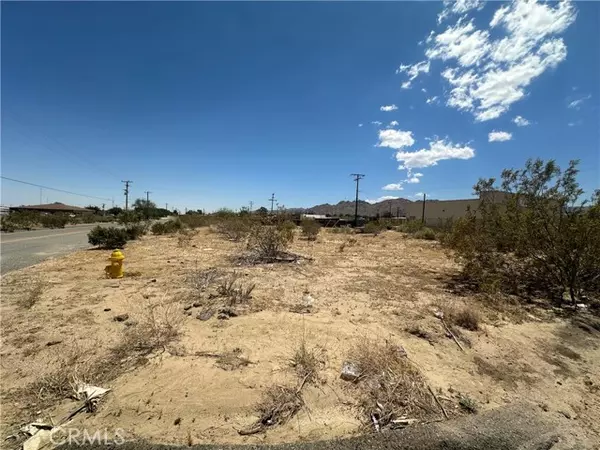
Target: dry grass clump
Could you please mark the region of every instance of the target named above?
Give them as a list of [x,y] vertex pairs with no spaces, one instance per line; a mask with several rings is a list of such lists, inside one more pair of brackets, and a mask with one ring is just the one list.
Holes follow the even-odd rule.
[[222,217],[215,225],[215,228],[218,233],[224,236],[228,239],[237,242],[241,241],[246,238],[251,231],[253,226],[253,222],[250,217],[236,216]]
[[150,353],[158,349],[166,350],[167,345],[178,339],[181,335],[184,318],[181,313],[178,303],[169,300],[164,296],[158,300],[149,300],[139,305],[139,310],[135,315],[136,320],[131,326],[126,329],[125,334],[124,341],[121,346],[125,351],[127,349],[144,353]]
[[405,331],[410,334],[423,339],[428,340],[432,340],[432,335],[426,330],[418,324],[413,324],[405,328]]
[[196,291],[203,292],[225,276],[225,272],[223,270],[216,268],[211,268],[207,269],[201,269],[203,270],[196,269],[192,271],[187,275],[186,280],[190,287]]
[[300,409],[305,405],[301,395],[302,384],[298,389],[285,386],[275,386],[271,387],[264,392],[262,400],[256,406],[256,412],[258,419],[252,426],[247,429],[238,431],[239,434],[244,435],[254,434],[264,431],[266,428],[278,425],[282,425],[286,423],[295,416]]
[[247,247],[250,251],[249,258],[250,262],[270,262],[285,261],[289,259],[289,255],[286,250],[293,239],[293,232],[289,228],[277,226],[265,225],[261,225],[253,228],[249,235]]
[[420,371],[408,358],[404,349],[400,346],[389,343],[362,342],[351,351],[348,359],[356,365],[360,374],[357,384],[357,388],[359,392],[359,402],[362,418],[370,424],[376,423],[379,428],[391,425],[392,421],[401,417],[420,418],[436,414],[438,410],[424,378]]
[[247,284],[239,279],[243,276],[235,271],[226,278],[222,279],[217,289],[219,295],[226,298],[227,304],[229,306],[234,306],[249,303],[252,297],[252,292],[255,288],[255,284]]
[[467,395],[461,395],[459,400],[459,404],[461,408],[462,409],[466,412],[472,414],[474,414],[478,412],[478,407],[477,403],[474,399]]
[[290,361],[290,365],[295,371],[300,380],[310,383],[318,380],[318,375],[319,369],[323,367],[325,362],[323,355],[323,349],[319,347],[308,348],[305,341],[303,341],[299,347],[295,351]]
[[471,331],[478,331],[480,328],[481,316],[479,312],[471,306],[456,307],[446,307],[442,308],[445,320],[452,324]]
[[19,304],[22,308],[28,309],[32,308],[35,304],[39,302],[44,291],[45,286],[43,282],[39,280],[34,280],[31,287],[25,294],[24,297],[20,299]]
[[191,243],[192,239],[194,235],[193,233],[185,229],[180,229],[177,235],[178,247],[183,248],[189,247]]

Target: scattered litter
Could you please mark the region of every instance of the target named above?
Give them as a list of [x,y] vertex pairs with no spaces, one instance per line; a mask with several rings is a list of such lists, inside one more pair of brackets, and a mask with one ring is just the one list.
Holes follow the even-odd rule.
[[417,419],[398,418],[400,419],[392,420],[391,423],[391,427],[392,429],[403,428],[405,427],[419,422],[418,419]]
[[434,313],[435,317],[439,318],[447,334],[447,336],[452,338],[460,349],[460,350],[464,352],[465,351],[463,347],[447,325],[444,320],[444,313],[441,311],[437,311]]
[[305,294],[302,298],[302,302],[304,307],[311,308],[313,305],[315,300],[309,293],[305,293]]
[[588,305],[582,303],[578,303],[577,305],[576,303],[576,308],[581,309],[587,309],[588,307]]
[[20,428],[20,431],[31,436],[35,434],[40,430],[49,430],[53,428],[53,425],[40,422],[32,422],[32,423],[25,425]]
[[127,320],[128,320],[129,316],[128,314],[122,314],[114,316],[113,320],[119,322],[123,322]]
[[360,373],[358,368],[356,364],[347,360],[343,364],[340,377],[342,380],[354,382],[360,378]]
[[376,432],[380,432],[380,427],[378,419],[377,414],[372,413],[371,415],[371,419],[375,428]]

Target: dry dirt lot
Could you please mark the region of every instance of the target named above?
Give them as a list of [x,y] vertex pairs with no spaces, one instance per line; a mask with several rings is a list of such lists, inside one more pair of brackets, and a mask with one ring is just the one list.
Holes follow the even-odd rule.
[[[38,419],[57,422],[81,404],[71,398],[70,385],[78,380],[97,382],[112,389],[95,412],[75,415],[72,426],[100,429],[124,429],[127,437],[166,443],[269,443],[318,440],[372,431],[359,385],[339,379],[341,366],[355,350],[385,346],[405,351],[412,367],[421,372],[449,416],[470,413],[464,404],[485,410],[519,401],[532,402],[559,424],[567,441],[592,449],[600,439],[600,332],[591,326],[575,326],[572,319],[532,305],[527,310],[478,296],[453,294],[445,282],[458,268],[436,242],[413,240],[391,230],[378,236],[335,234],[323,230],[315,243],[296,238],[290,250],[309,258],[297,262],[246,266],[231,262],[242,246],[203,228],[188,242],[179,242],[177,236],[148,236],[125,247],[127,277],[116,281],[103,278],[108,251],[83,251],[5,275],[1,281],[2,344],[1,349],[2,445],[16,445],[18,440],[4,440],[22,425]],[[257,420],[256,406],[267,392],[277,392],[279,385],[301,390],[300,410],[290,421],[254,434],[240,435],[239,430],[248,430]],[[215,287],[191,288],[190,278],[201,283],[210,267],[221,273],[237,272],[242,286],[256,285],[247,304],[233,307],[238,316],[227,317]],[[441,309],[447,312],[463,308],[476,312],[482,318],[477,331],[451,326],[464,351],[449,337],[434,313]],[[313,358],[315,371],[308,379],[291,361],[302,345]],[[426,415],[402,403],[417,419],[434,420],[444,418],[433,402]],[[158,323],[170,325],[171,336],[155,335],[165,332],[151,328]],[[164,339],[144,352],[143,345],[150,337]]]

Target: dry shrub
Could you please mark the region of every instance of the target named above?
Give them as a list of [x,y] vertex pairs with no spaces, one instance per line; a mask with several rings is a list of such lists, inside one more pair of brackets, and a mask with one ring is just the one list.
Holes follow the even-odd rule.
[[169,300],[164,296],[157,300],[148,300],[139,305],[139,310],[135,314],[135,322],[125,330],[125,338],[123,342],[120,346],[122,350],[127,351],[127,349],[144,353],[150,353],[158,349],[166,350],[167,345],[181,337],[184,318],[178,303]]
[[178,247],[183,248],[189,247],[191,243],[194,234],[188,231],[189,230],[181,229],[178,234],[177,237],[178,243]]
[[284,386],[275,386],[265,391],[262,401],[256,407],[257,414],[259,418],[255,426],[266,427],[285,424],[301,409],[304,404],[302,397],[298,389]]
[[481,317],[479,312],[471,306],[456,307],[446,306],[442,308],[445,320],[449,323],[471,331],[478,331],[480,328]]
[[474,414],[478,412],[478,406],[476,401],[472,398],[467,395],[461,395],[459,400],[459,404],[462,409],[466,412],[471,413],[469,414]]
[[429,341],[430,340],[432,339],[431,333],[424,329],[418,324],[412,324],[405,329],[406,332],[410,334]]
[[304,380],[309,383],[318,380],[318,375],[319,369],[323,367],[325,362],[322,348],[318,347],[309,348],[304,340],[295,351],[291,359],[290,364],[295,371],[300,380]]
[[276,226],[256,226],[251,231],[248,242],[248,247],[252,252],[254,259],[260,261],[271,262],[275,261],[283,255],[285,255],[285,251],[293,238],[293,233],[291,234],[287,231]]
[[25,295],[19,302],[19,306],[28,309],[32,308],[35,304],[39,302],[44,291],[45,286],[43,282],[39,280],[35,280],[32,284],[31,288],[27,291]]
[[247,284],[242,281],[241,280],[242,275],[236,272],[234,272],[226,278],[222,279],[217,289],[219,295],[226,298],[228,306],[234,306],[248,303],[252,297],[252,292],[255,288],[255,284]]
[[223,270],[216,268],[210,268],[208,269],[196,269],[190,272],[186,277],[186,281],[190,286],[193,289],[200,292],[203,292],[225,276],[225,272]]
[[313,219],[303,219],[301,225],[302,233],[308,240],[312,241],[316,240],[319,233],[321,227],[320,223]]
[[355,363],[361,375],[356,386],[359,392],[360,406],[363,419],[370,424],[376,419],[380,427],[384,427],[389,424],[395,419],[403,416],[411,418],[421,418],[431,415],[437,414],[437,407],[424,378],[420,371],[408,358],[403,348],[388,342],[384,343],[363,341],[350,352],[348,360]]
[[215,225],[216,231],[230,240],[238,242],[246,238],[251,231],[253,226],[253,220],[248,216],[227,216],[220,218]]

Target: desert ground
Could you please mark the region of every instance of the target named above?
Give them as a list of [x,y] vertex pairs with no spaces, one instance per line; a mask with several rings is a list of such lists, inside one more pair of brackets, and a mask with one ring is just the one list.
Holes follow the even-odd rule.
[[[110,250],[85,250],[4,275],[1,280],[1,357],[2,447],[17,447],[22,441],[18,428],[33,421],[57,423],[82,403],[72,398],[72,386],[81,381],[111,389],[94,411],[75,414],[70,426],[92,429],[123,429],[127,438],[185,445],[204,443],[274,443],[317,440],[376,432],[368,396],[379,389],[360,374],[355,383],[339,378],[344,363],[385,348],[400,354],[399,370],[409,370],[414,391],[403,386],[403,400],[394,405],[396,415],[423,422],[482,411],[517,402],[529,402],[553,420],[562,431],[563,444],[595,449],[600,437],[600,325],[537,302],[524,306],[510,299],[455,291],[448,283],[460,268],[436,241],[414,240],[399,232],[387,231],[377,236],[334,233],[323,229],[315,242],[302,239],[298,231],[290,250],[304,258],[289,262],[249,265],[234,259],[244,251],[242,243],[228,241],[210,229],[203,227],[184,240],[178,235],[146,236],[125,246],[125,278],[105,279],[104,272]],[[266,422],[256,430],[266,399],[285,389],[295,393],[296,408],[287,420]],[[239,301],[224,300],[225,282],[235,273],[236,287],[247,290]],[[468,311],[477,323],[452,322],[456,311]],[[438,316],[443,311],[449,334]]]

